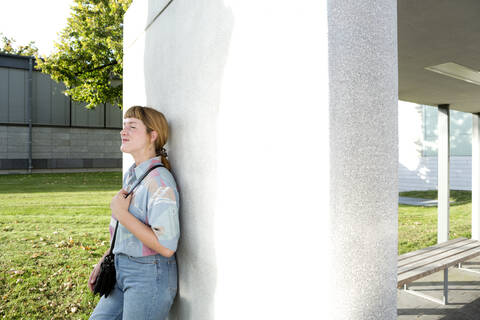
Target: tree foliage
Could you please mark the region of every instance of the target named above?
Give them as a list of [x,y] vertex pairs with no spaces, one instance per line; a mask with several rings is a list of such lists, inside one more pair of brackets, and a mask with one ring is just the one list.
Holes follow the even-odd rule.
[[34,41],[30,41],[27,45],[15,46],[14,44],[16,41],[12,38],[10,38],[6,36],[2,33],[0,33],[0,53],[20,55],[23,56],[33,56],[38,55],[38,49],[36,46]]
[[67,90],[64,92],[74,100],[86,102],[86,107],[90,109],[101,103],[108,103],[122,107],[122,85],[112,86],[112,79],[122,79],[123,67],[123,17],[132,0],[74,0],[71,15],[68,19],[67,25],[59,35],[59,41],[54,43],[56,48],[50,56],[44,57],[37,56],[37,68],[51,76],[54,80],[65,83]]

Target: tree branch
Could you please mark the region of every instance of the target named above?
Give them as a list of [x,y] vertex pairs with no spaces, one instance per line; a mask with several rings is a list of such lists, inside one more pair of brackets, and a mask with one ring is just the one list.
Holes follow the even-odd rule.
[[81,72],[79,72],[75,73],[75,77],[76,76],[83,74],[87,72],[91,72],[97,70],[102,69],[106,67],[118,64],[118,62],[116,61],[111,62],[113,63],[106,64],[98,67],[92,68],[92,69]]

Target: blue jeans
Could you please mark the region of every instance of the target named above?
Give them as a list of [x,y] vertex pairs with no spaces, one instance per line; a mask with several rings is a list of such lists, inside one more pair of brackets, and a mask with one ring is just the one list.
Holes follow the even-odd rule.
[[138,257],[133,257],[120,253],[115,255],[116,283],[114,288],[107,298],[103,295],[89,319],[95,320],[112,319],[126,319],[145,320],[156,319],[163,320],[167,317],[177,291],[177,267],[175,255],[170,258],[163,257],[159,254],[150,256]]

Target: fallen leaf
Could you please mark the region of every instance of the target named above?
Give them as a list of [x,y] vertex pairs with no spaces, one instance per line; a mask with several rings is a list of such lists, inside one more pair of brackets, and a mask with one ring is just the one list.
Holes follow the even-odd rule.
[[26,272],[23,270],[16,270],[12,269],[7,272],[7,273],[11,274],[14,275],[12,274],[19,275],[23,274]]

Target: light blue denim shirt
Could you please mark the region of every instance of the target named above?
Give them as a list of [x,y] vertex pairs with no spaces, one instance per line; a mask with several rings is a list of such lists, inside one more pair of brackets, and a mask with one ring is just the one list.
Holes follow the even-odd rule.
[[[179,219],[179,195],[174,177],[166,167],[160,167],[152,170],[134,190],[128,211],[145,224],[151,227],[161,245],[173,251],[176,251],[180,234]],[[130,232],[129,230],[119,223],[113,254],[122,253],[136,257],[153,255],[157,253],[145,245]],[[126,173],[123,180],[123,189],[129,192],[139,178],[151,167],[156,164],[161,164],[161,157],[155,157],[141,163],[137,166],[133,164]],[[109,227],[111,238],[112,240],[116,222],[112,215]]]

